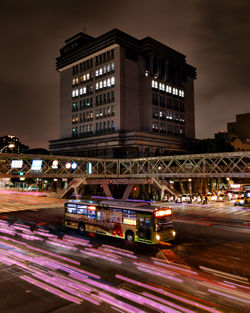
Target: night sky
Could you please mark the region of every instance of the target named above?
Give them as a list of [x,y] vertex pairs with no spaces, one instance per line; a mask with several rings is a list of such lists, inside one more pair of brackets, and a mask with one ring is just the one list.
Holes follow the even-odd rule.
[[214,133],[226,129],[227,123],[235,120],[236,114],[250,112],[249,93],[250,88],[249,35],[250,0],[142,0],[74,0],[70,1],[56,0],[11,0],[0,2],[1,44],[0,97],[1,102],[0,121],[0,136],[10,134],[19,137],[22,143],[27,144],[32,148],[39,147],[48,148],[48,139],[59,139],[59,75],[55,70],[55,59],[59,54],[59,49],[63,46],[66,39],[81,31],[96,37],[112,29],[117,28],[139,39],[149,36],[182,53],[187,56],[187,63],[197,68],[197,78],[195,87],[196,137],[203,138],[213,137]]

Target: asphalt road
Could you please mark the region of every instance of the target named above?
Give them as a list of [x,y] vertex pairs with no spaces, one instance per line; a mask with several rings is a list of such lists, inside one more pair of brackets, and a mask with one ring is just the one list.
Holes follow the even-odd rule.
[[[0,288],[1,293],[0,312],[9,313],[22,313],[103,312],[250,312],[249,260],[250,256],[249,243],[240,238],[236,240],[228,230],[233,228],[236,233],[242,232],[244,237],[248,231],[247,224],[236,222],[228,223],[216,216],[207,215],[205,221],[201,220],[199,209],[185,206],[174,207],[175,225],[179,234],[176,241],[164,246],[149,246],[137,244],[129,244],[122,240],[88,234],[81,236],[72,231],[65,231],[61,225],[63,214],[62,203],[58,202],[56,208],[50,200],[37,210],[35,202],[23,211],[2,211],[0,217],[0,271],[1,275]],[[222,237],[218,238],[217,232],[225,233]],[[8,202],[15,202],[15,195],[12,200],[8,198]],[[196,209],[196,219],[192,211]]]

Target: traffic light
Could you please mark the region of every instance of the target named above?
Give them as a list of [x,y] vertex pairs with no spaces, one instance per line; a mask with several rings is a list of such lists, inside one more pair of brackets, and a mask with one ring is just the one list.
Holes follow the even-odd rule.
[[19,174],[21,176],[25,175],[24,174],[24,172],[20,171]]

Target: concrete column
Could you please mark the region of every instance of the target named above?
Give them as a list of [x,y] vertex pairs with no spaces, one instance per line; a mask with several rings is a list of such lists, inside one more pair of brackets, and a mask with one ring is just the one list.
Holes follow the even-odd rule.
[[202,178],[201,176],[200,181],[199,193],[203,193],[203,176]]
[[204,193],[207,193],[208,191],[208,178],[204,177],[206,178],[203,178],[204,182]]
[[218,176],[216,179],[216,189],[219,190],[220,186],[220,179]]

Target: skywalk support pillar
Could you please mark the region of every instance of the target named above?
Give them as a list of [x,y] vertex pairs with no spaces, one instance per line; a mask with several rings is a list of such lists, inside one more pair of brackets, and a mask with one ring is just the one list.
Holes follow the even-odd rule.
[[128,199],[129,196],[133,188],[134,184],[128,184],[126,188],[122,197],[122,199],[124,202],[127,198]]
[[112,195],[112,193],[111,192],[108,184],[103,184],[103,188],[106,196],[109,198],[113,198]]

